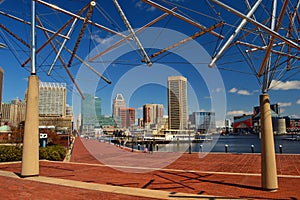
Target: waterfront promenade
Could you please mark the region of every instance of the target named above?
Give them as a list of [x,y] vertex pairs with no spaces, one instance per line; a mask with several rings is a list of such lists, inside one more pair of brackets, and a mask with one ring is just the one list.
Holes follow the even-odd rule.
[[[123,149],[117,146],[96,141],[76,138],[71,156],[70,162],[60,162],[40,161],[40,176],[22,179],[15,174],[20,172],[21,162],[0,164],[0,195],[2,199],[117,199],[229,199],[235,198],[244,199],[300,199],[300,155],[290,154],[276,154],[279,186],[278,192],[269,192],[261,190],[260,175],[260,154],[247,154],[213,153],[205,154],[194,153],[190,154],[186,153],[181,155],[174,153],[155,152],[151,154],[132,152],[128,149]],[[142,164],[136,165],[129,156],[134,155]],[[165,160],[165,166],[161,169],[156,167]],[[174,162],[168,164],[170,157],[177,158]]]

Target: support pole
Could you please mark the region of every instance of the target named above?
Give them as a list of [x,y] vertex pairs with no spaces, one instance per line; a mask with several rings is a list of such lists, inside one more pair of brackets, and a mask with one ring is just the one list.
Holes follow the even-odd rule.
[[260,97],[260,106],[261,134],[261,176],[262,188],[265,190],[274,191],[272,190],[277,190],[278,186],[277,177],[276,160],[275,155],[274,141],[272,123],[271,113],[270,106],[270,102],[269,95],[267,94],[261,94]]
[[21,177],[39,176],[39,132],[38,128],[39,124],[38,108],[39,88],[39,78],[35,75],[31,75],[28,79],[27,99],[26,106],[25,127],[24,131],[23,146]]
[[22,177],[37,176],[39,175],[39,128],[38,130],[39,122],[39,112],[38,108],[39,90],[39,79],[36,75],[36,70],[35,65],[36,59],[35,54],[36,56],[35,25],[35,3],[33,0],[31,8],[32,9],[31,18],[32,22],[31,37],[31,74],[28,79],[28,85],[27,96],[26,109],[25,124],[23,144],[22,164],[21,175]]

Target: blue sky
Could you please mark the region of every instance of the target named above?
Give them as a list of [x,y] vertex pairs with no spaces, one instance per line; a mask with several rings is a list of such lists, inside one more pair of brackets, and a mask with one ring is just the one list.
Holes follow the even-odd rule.
[[[224,93],[226,97],[225,107],[228,117],[245,113],[251,113],[253,106],[259,105],[259,96],[261,89],[259,82],[240,51],[244,52],[248,47],[234,45],[225,51],[224,55],[218,60],[216,68],[221,76],[225,87],[215,88],[210,91],[203,77],[196,76],[197,72],[187,60],[175,54],[184,51],[193,51],[194,46],[189,42],[175,49],[173,53],[165,53],[152,59],[154,63],[151,69],[141,62],[141,55],[134,42],[127,47],[132,49],[125,54],[119,56],[108,66],[104,66],[108,61],[109,56],[101,58],[90,64],[100,71],[105,67],[104,76],[111,80],[112,84],[107,83],[92,76],[83,78],[78,73],[83,65],[75,58],[72,65],[69,69],[74,77],[77,77],[79,82],[96,85],[95,95],[101,97],[103,114],[111,115],[111,102],[116,92],[126,93],[126,86],[117,91],[119,81],[127,74],[140,67],[145,70],[133,78],[142,80],[148,78],[147,73],[151,74],[151,70],[160,75],[159,67],[170,70],[167,75],[175,75],[177,72],[187,77],[198,101],[196,103],[191,96],[189,103],[189,112],[200,110],[210,110],[213,93]],[[223,19],[226,24],[222,27],[216,28],[214,32],[221,33],[225,36],[223,41],[207,33],[194,40],[205,49],[210,56],[216,53],[232,33],[235,27],[240,23],[241,19],[209,1],[179,0],[153,0],[168,8],[177,7],[177,12],[209,28]],[[2,29],[0,29],[0,42],[7,45],[7,49],[0,49],[0,65],[5,71],[3,95],[3,101],[7,102],[17,97],[23,99],[27,84],[27,79],[29,75],[30,63],[24,67],[20,65],[29,57],[29,49],[22,44]],[[300,97],[299,93],[300,85],[299,62],[292,58],[291,71],[285,71],[287,58],[283,56],[281,64],[275,74],[272,88],[269,92],[271,99],[271,103],[279,103],[282,115],[289,115],[300,116]],[[45,75],[56,55],[49,44],[38,54],[37,64],[38,74],[41,81],[53,81],[66,82],[68,86],[68,103],[72,104],[74,97],[79,97],[78,92],[74,91],[73,84],[58,60],[50,77]],[[80,57],[87,60],[96,52],[100,52],[119,40],[119,37],[93,26],[88,25],[84,33],[77,52]],[[167,115],[167,79],[162,85],[154,81],[142,84],[131,94],[130,99],[126,99],[127,106],[136,108],[138,113],[144,103],[164,103]],[[133,28],[137,29],[164,13],[160,10],[152,7],[139,0],[118,0]],[[90,19],[119,33],[127,30],[111,0],[97,2]],[[57,31],[70,17],[55,11],[36,2],[37,14],[46,28]],[[2,0],[0,4],[1,11],[26,20],[30,22],[30,1],[16,0],[12,1]],[[155,24],[154,27],[177,31],[188,36],[193,34],[200,29],[175,17],[168,16]],[[30,44],[30,26],[21,23],[0,14],[1,23],[25,41]],[[90,1],[83,0],[67,0],[63,1],[47,0],[51,3],[71,12],[75,13]],[[248,23],[245,28],[237,37],[243,37],[241,41],[263,46],[254,26]],[[269,19],[270,1],[263,0],[255,14],[258,21],[262,22]],[[176,38],[165,36],[157,31],[152,39],[154,47],[145,49],[149,55],[158,51],[156,41],[173,40],[168,42],[177,42]],[[254,68],[258,70],[266,51],[259,51],[249,54]],[[236,1],[223,0],[221,1],[246,14],[248,11],[244,1]],[[78,22],[66,46],[73,49],[83,23]],[[209,58],[199,53],[199,67],[208,69]],[[39,47],[46,39],[42,31],[37,29],[37,46]],[[63,50],[62,56],[67,64],[71,55],[67,51]],[[289,27],[288,17],[285,17],[282,22],[282,27]],[[296,1],[289,1],[288,10],[292,11]],[[291,54],[298,55],[299,51],[292,47]],[[286,30],[283,28],[278,31],[281,35],[286,35]],[[272,54],[272,64],[274,64],[277,55]],[[292,38],[297,38],[299,33],[292,32]],[[66,34],[70,27],[69,25],[62,33]],[[277,16],[280,11],[281,5],[279,1]],[[299,22],[295,21],[294,26],[299,28]],[[215,76],[205,77],[214,80]],[[252,6],[255,1],[248,0]],[[247,29],[252,33],[247,36]],[[140,43],[147,43],[143,38]],[[262,35],[267,40],[267,34]],[[275,44],[281,41],[275,39]],[[142,39],[143,35],[136,35]],[[280,46],[273,49],[279,50]],[[188,95],[193,95],[191,90]],[[86,11],[82,16],[86,17]],[[283,50],[287,53],[287,47]],[[210,5],[214,5],[213,9]]]

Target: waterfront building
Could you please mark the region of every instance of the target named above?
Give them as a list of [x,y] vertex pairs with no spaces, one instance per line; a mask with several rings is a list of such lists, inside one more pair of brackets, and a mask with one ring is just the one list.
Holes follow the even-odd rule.
[[[46,82],[39,82],[39,127],[55,127],[55,130],[60,132],[62,129],[65,134],[66,130],[71,130],[73,127],[73,117],[70,113],[70,108],[67,107],[66,100],[67,91],[66,87],[66,83]],[[26,91],[25,100],[27,95]],[[68,111],[68,116],[67,114]]]
[[146,127],[153,125],[157,125],[161,120],[163,118],[164,112],[163,104],[147,104],[143,105],[143,125]]
[[128,128],[133,125],[135,124],[135,109],[133,108],[120,108],[119,111],[119,113],[121,121],[121,128]]
[[289,116],[286,116],[282,118],[285,119],[286,127],[286,131],[290,133],[299,133],[300,131],[300,118],[293,117]]
[[73,116],[73,107],[67,104],[66,107],[66,116]]
[[[278,119],[280,115],[280,108],[278,104],[272,104],[271,106],[270,104],[272,123],[272,125],[274,133],[277,133],[278,129]],[[253,123],[253,127],[256,132],[259,131],[260,131],[260,108],[261,107],[257,106],[253,108],[253,117],[252,119]]]
[[99,124],[98,120],[100,119],[101,115],[101,102],[100,98],[96,97],[92,94],[84,94],[85,97],[86,98],[81,101],[81,126],[80,131],[81,129],[81,134],[88,134],[93,132],[95,126],[99,126]]
[[[0,67],[0,120],[2,117],[1,107],[2,103],[2,97],[3,85],[4,71],[2,67]],[[1,127],[1,123],[0,121],[0,125]]]
[[184,130],[188,128],[188,112],[187,91],[187,80],[185,77],[181,76],[170,76],[172,77],[168,77],[168,109],[169,129]]
[[66,116],[66,84],[64,83],[44,82],[40,82],[39,85],[39,115],[42,116]]
[[138,118],[138,125],[139,129],[144,128],[144,119],[142,118]]
[[101,116],[99,120],[99,123],[100,127],[104,128],[106,127],[110,127],[108,128],[114,127],[112,128],[116,127],[117,124],[116,123],[113,117],[109,116]]
[[21,100],[17,98],[18,99],[13,100],[9,103],[2,103],[1,110],[2,116],[1,121],[3,124],[7,124],[11,126],[17,127],[22,121],[25,121],[25,103],[21,101]]
[[216,127],[215,112],[203,112],[197,111],[199,112],[193,112],[190,119],[191,125],[192,128],[193,126],[193,129],[200,133],[211,133],[216,131]]
[[234,116],[234,120],[233,125],[234,132],[241,133],[247,133],[252,132],[253,128],[253,122],[252,120],[253,116],[252,114],[248,115],[244,114],[245,115],[238,116]]

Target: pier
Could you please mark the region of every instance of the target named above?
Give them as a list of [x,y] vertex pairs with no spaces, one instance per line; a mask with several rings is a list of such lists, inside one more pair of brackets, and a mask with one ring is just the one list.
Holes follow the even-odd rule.
[[[131,151],[105,142],[80,138],[76,138],[72,152],[70,162],[60,162],[40,161],[40,176],[22,179],[17,176],[21,166],[21,162],[5,163],[0,164],[1,197],[11,199],[15,198],[36,199],[113,199],[218,199],[300,199],[300,193],[298,186],[300,179],[300,154],[276,154],[279,189],[275,192],[269,192],[261,189],[260,176],[260,154],[207,153],[203,154],[195,153],[189,154],[183,153],[173,162],[162,168],[155,168],[154,157],[160,157],[162,161],[175,154],[167,152],[155,152],[151,154]],[[138,155],[141,163],[144,163],[145,167],[133,166],[125,155]],[[117,160],[116,164],[109,165],[102,162],[104,158]],[[113,152],[119,153],[112,159]]]

